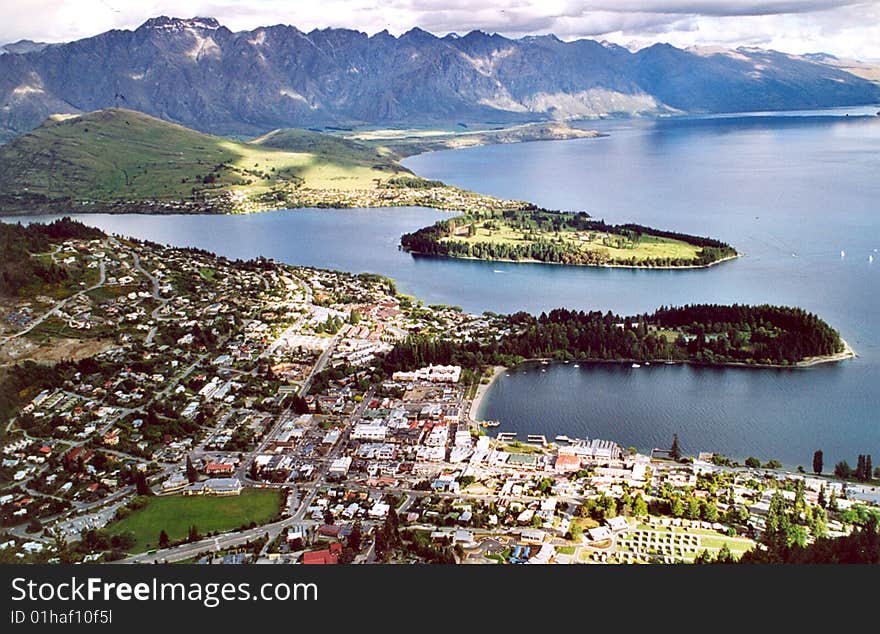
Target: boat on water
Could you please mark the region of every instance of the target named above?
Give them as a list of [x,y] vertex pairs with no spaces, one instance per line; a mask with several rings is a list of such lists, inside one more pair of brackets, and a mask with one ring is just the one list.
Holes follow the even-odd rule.
[[558,435],[556,436],[555,437],[555,441],[560,442],[569,442],[572,440],[566,435]]
[[873,255],[869,255],[869,260],[868,258],[869,263],[873,263],[874,257],[873,259]]
[[580,365],[578,364],[574,364],[574,366],[572,367],[576,368],[580,368]]
[[488,420],[486,421],[482,421],[479,423],[481,426],[489,428],[496,427],[500,426],[500,421],[496,420]]
[[841,250],[840,253],[840,257],[842,258],[846,257],[844,256],[846,255],[844,250]]
[[633,368],[640,368],[641,366],[640,364],[634,363],[630,366]]

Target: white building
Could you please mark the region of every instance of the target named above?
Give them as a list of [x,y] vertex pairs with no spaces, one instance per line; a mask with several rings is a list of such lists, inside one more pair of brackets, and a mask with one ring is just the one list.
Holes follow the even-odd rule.
[[380,442],[385,440],[387,432],[387,426],[382,423],[358,423],[352,431],[351,436],[351,440],[362,440]]
[[328,472],[330,475],[343,476],[347,475],[352,463],[352,458],[349,456],[345,456],[337,459],[332,462],[329,468]]
[[455,383],[459,382],[461,375],[461,366],[438,366],[431,365],[411,372],[397,372],[392,375],[393,380],[402,382],[425,381],[441,383]]

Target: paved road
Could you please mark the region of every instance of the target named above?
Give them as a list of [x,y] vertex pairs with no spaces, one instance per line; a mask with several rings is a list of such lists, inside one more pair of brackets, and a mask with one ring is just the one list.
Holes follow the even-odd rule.
[[[152,285],[152,290],[153,298],[161,303],[150,314],[151,319],[159,320],[163,319],[159,315],[160,311],[165,307],[171,298],[163,298],[160,294],[158,279],[145,269],[141,264],[138,254],[133,253],[134,265],[135,269],[145,276]],[[157,328],[153,328],[147,338],[146,344],[150,344]]]
[[299,396],[304,397],[309,392],[316,376],[324,369],[343,334],[349,326],[343,325],[342,329],[334,336],[329,345],[320,357],[300,389]]

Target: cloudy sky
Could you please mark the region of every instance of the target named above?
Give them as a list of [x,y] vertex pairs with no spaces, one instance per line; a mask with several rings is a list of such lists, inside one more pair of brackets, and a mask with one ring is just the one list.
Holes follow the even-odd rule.
[[694,45],[757,46],[797,53],[821,51],[847,57],[880,60],[880,0],[509,0],[505,2],[485,0],[206,0],[0,0],[0,44],[24,38],[43,41],[65,41],[86,37],[114,28],[135,28],[149,17],[164,15],[180,17],[213,16],[234,31],[281,23],[292,24],[304,30],[342,25],[372,33],[386,29],[398,35],[415,25],[440,35],[450,32],[466,33],[474,28],[514,36],[552,32],[566,40],[584,37],[608,40],[627,45],[666,42],[682,47]]

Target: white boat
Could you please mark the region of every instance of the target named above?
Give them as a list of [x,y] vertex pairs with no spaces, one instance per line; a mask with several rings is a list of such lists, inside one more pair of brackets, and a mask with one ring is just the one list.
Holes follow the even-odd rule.
[[845,252],[846,251],[842,250],[840,252],[840,257],[843,258],[845,257]]
[[869,255],[869,263],[873,263],[874,257],[873,259],[873,255]]
[[641,367],[640,364],[634,363],[633,363],[631,367],[634,368],[639,368]]
[[555,437],[555,441],[560,442],[569,442],[572,440],[566,435],[558,435]]
[[505,272],[501,270],[500,270],[493,270],[493,273],[498,273],[500,274]]
[[574,364],[574,366],[572,367],[576,368],[580,368],[580,365],[578,364]]

